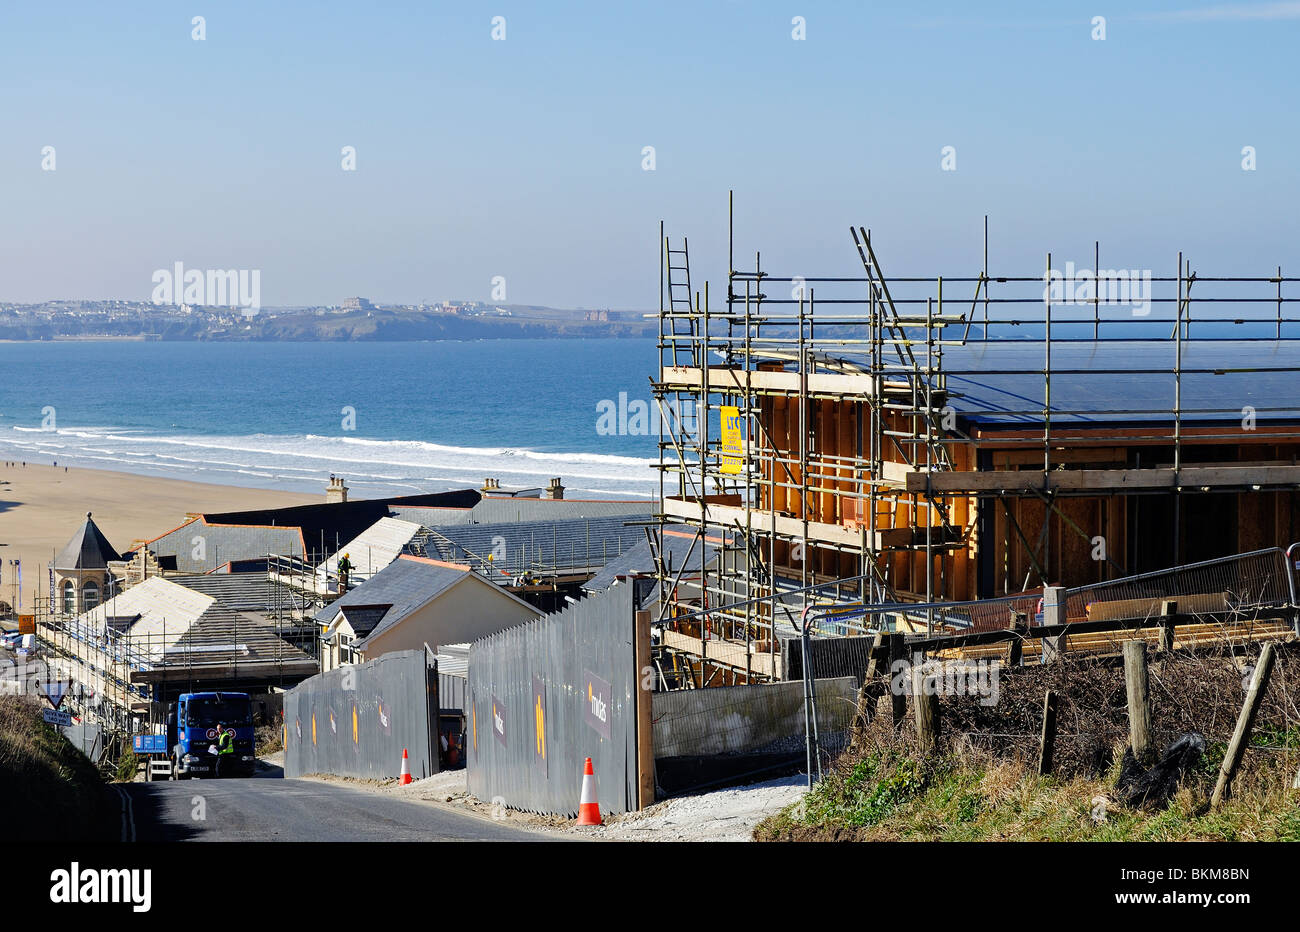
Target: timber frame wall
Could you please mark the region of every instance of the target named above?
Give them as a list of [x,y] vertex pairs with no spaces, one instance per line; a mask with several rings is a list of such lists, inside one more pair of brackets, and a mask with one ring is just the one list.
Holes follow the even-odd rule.
[[[1288,277],[1204,278],[1179,253],[1176,277],[1149,277],[1150,318],[1107,305],[1095,278],[1091,301],[1056,307],[1044,285],[1054,274],[1050,253],[1043,276],[990,277],[986,219],[983,269],[974,278],[885,278],[866,228],[850,230],[863,274],[856,277],[783,277],[764,271],[757,252],[751,270],[737,270],[732,227],[725,312],[691,286],[688,244],[675,249],[661,233],[660,368],[652,387],[660,412],[660,523],[683,523],[697,530],[697,541],[681,567],[660,561],[662,643],[686,665],[696,686],[782,678],[778,641],[807,603],[966,600],[1028,591],[1046,584],[1079,585],[1217,555],[1286,544],[1297,537],[1296,493],[1300,486],[1300,403],[1244,407],[1225,397],[1225,407],[1192,406],[1184,397],[1184,380],[1221,371],[1186,361],[1196,344],[1300,345],[1300,319],[1288,316],[1299,298],[1283,294]],[[963,368],[946,359],[958,347],[1005,347],[1015,341],[1042,362],[1029,372],[1038,388],[1021,410],[977,409],[949,384],[953,377],[986,375],[988,367]],[[1053,378],[1107,379],[1122,374],[1168,381],[1168,403],[1123,411],[1063,411],[1053,396]],[[1151,343],[1142,369],[1062,365],[1063,346]],[[1297,387],[1300,365],[1228,370],[1247,380],[1259,371]],[[722,416],[733,408],[744,426],[738,446],[722,436]],[[712,540],[715,558],[707,564],[698,539]],[[1197,302],[1211,306],[1210,316],[1192,317]]]

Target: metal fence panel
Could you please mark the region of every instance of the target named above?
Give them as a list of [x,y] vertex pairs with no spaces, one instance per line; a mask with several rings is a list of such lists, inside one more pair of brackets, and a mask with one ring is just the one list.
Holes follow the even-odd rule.
[[410,773],[417,779],[439,772],[431,705],[436,708],[436,677],[423,651],[401,651],[385,655],[361,665],[350,665],[310,678],[285,695],[284,708],[286,732],[285,775],[291,777],[312,773],[325,773],[362,778],[390,778],[399,776],[403,750],[408,750]]
[[546,617],[475,642],[470,648],[467,708],[468,788],[475,797],[527,811],[573,816],[578,812],[584,759],[592,757],[601,811],[619,813],[637,808],[635,621],[631,586],[618,586]]
[[104,737],[103,730],[100,725],[86,722],[82,722],[74,725],[59,726],[59,730],[72,744],[94,763],[98,764],[104,753]]

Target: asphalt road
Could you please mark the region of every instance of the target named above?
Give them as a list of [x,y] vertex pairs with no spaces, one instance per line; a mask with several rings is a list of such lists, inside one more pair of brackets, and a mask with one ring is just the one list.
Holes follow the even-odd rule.
[[413,841],[540,841],[546,836],[502,826],[480,817],[456,813],[434,805],[391,798],[381,794],[316,780],[284,779],[278,769],[248,778],[143,782],[120,785],[130,800],[124,833],[140,842],[202,841],[388,842]]

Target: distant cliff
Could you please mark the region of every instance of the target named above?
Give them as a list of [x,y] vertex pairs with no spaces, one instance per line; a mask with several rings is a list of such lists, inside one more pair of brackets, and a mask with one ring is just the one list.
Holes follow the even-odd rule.
[[470,316],[424,311],[375,309],[341,313],[318,314],[311,311],[274,313],[265,310],[251,317],[197,315],[170,317],[163,315],[117,317],[113,319],[72,314],[42,315],[0,315],[0,341],[41,341],[61,339],[148,339],[168,341],[390,341],[647,337],[657,335],[656,322],[644,319],[597,320],[506,316]]
[[283,315],[254,324],[257,335],[242,338],[290,341],[383,341],[606,337],[641,337],[657,335],[657,325],[652,321],[602,321],[539,319],[504,317],[464,317],[437,313],[376,310],[345,315],[317,316],[313,314]]

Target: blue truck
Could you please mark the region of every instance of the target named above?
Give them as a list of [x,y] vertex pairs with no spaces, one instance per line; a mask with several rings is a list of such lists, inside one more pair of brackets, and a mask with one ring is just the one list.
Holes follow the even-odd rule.
[[[171,749],[172,779],[184,779],[192,777],[251,776],[255,768],[255,738],[252,703],[248,693],[222,692],[183,693],[168,711],[167,742]],[[215,752],[218,741],[218,725],[234,731],[232,754],[222,756],[219,775],[217,771],[218,756]]]

